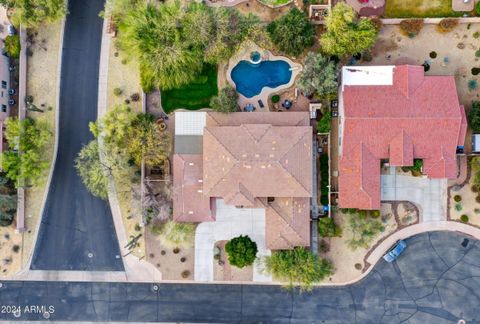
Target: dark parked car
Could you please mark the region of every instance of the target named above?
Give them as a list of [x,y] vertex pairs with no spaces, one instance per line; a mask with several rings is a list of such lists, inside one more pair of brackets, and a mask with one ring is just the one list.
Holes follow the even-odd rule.
[[384,260],[390,263],[396,260],[402,252],[406,249],[407,245],[405,241],[401,240],[399,240],[383,257]]

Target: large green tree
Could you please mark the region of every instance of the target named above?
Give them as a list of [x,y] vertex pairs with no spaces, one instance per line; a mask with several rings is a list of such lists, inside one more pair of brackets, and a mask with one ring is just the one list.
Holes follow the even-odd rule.
[[10,225],[13,221],[16,212],[17,204],[17,196],[15,195],[4,194],[0,194],[0,226],[6,226]]
[[101,161],[100,156],[97,139],[93,139],[90,143],[83,147],[75,161],[75,167],[83,182],[86,187],[93,195],[102,199],[107,199],[108,195],[108,175],[112,173],[112,167]]
[[35,185],[40,182],[49,166],[49,162],[46,153],[46,145],[51,137],[51,133],[48,128],[47,124],[43,122],[39,122],[29,118],[23,120],[19,120],[15,118],[7,118],[5,122],[6,129],[5,136],[9,145],[9,149],[2,153],[2,168],[6,175],[17,187],[23,187],[29,185]]
[[305,95],[310,96],[315,95],[322,98],[327,95],[337,92],[338,83],[337,82],[337,64],[328,57],[320,53],[309,52],[304,63],[304,68],[297,82],[298,87]]
[[239,110],[238,99],[238,94],[234,88],[230,86],[226,86],[226,87],[220,90],[219,94],[211,99],[210,105],[212,109],[218,112],[227,113],[235,112]]
[[296,56],[302,53],[306,48],[311,47],[314,43],[314,35],[315,33],[314,28],[305,14],[296,8],[292,8],[288,13],[273,21],[267,26],[267,30],[274,44],[282,51],[290,55]]
[[340,2],[334,6],[330,15],[326,17],[326,27],[327,31],[321,36],[320,41],[323,51],[328,54],[340,57],[357,54],[369,49],[374,45],[378,34],[378,30],[375,24],[369,18],[359,18],[354,9],[344,2]]
[[67,4],[65,0],[0,0],[0,4],[12,10],[12,14],[11,19],[16,26],[32,27],[37,28],[43,23],[51,23],[57,21],[65,16],[67,12]]
[[117,22],[119,31],[118,44],[125,54],[139,61],[142,86],[146,92],[158,87],[166,90],[176,88],[194,81],[196,76],[202,71],[204,63],[215,64],[230,57],[244,39],[252,33],[253,28],[259,21],[252,16],[244,17],[234,9],[218,8],[211,8],[199,3],[191,2],[187,3],[175,1],[164,4],[157,4],[150,1],[120,0],[119,4],[111,5],[109,11],[114,15]]
[[264,263],[266,273],[270,274],[276,279],[286,283],[287,287],[292,288],[295,286],[299,286],[303,290],[311,290],[314,283],[318,283],[333,273],[333,267],[331,263],[324,259],[322,259],[312,253],[304,247],[297,247],[292,250],[285,250],[273,251],[271,256],[265,257],[263,261]]

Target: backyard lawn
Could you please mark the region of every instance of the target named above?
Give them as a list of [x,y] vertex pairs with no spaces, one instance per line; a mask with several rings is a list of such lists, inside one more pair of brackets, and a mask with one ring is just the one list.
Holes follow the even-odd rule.
[[429,18],[438,17],[450,17],[461,16],[464,14],[460,12],[454,12],[452,9],[452,0],[386,0],[385,16],[389,18],[399,18],[420,17],[424,18],[431,17]]
[[163,91],[161,93],[162,107],[167,114],[173,111],[173,110],[182,108],[185,109],[194,110],[209,107],[211,97],[217,95],[218,91],[217,84],[217,66],[206,65],[204,69],[194,82],[179,88]]

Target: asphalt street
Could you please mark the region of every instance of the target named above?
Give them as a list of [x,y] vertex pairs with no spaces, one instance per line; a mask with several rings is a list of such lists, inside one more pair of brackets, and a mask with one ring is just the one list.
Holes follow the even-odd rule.
[[[456,323],[462,318],[468,323],[480,323],[480,243],[469,236],[451,232],[433,232],[415,236],[407,240],[408,247],[395,264],[389,264],[381,260],[367,277],[352,286],[316,288],[310,293],[289,292],[276,286],[243,285],[183,284],[158,284],[158,289],[152,284],[47,282],[1,282],[0,293],[0,320],[41,320],[45,316],[52,320],[78,321],[193,322],[215,323],[250,322],[291,323],[392,323]],[[17,309],[21,309],[16,316],[12,313]],[[43,310],[49,310],[46,316]]]
[[80,149],[92,139],[88,126],[89,121],[96,121],[97,111],[98,73],[103,20],[98,15],[104,5],[103,0],[70,0],[65,29],[61,73],[59,145],[57,159],[45,209],[30,269],[53,270],[69,270],[122,271],[123,267],[109,204],[92,196],[86,189],[74,168],[74,161]]

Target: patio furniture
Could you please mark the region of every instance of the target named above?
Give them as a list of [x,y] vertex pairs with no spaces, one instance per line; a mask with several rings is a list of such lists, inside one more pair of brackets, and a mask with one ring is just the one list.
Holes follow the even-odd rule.
[[263,100],[258,100],[258,105],[259,103],[260,108],[264,108],[265,107],[262,101]]
[[255,109],[254,105],[250,103],[248,104],[244,107],[244,111],[249,112],[253,112]]
[[290,109],[292,106],[292,101],[291,101],[287,99],[282,103],[282,107],[287,108],[285,109]]

